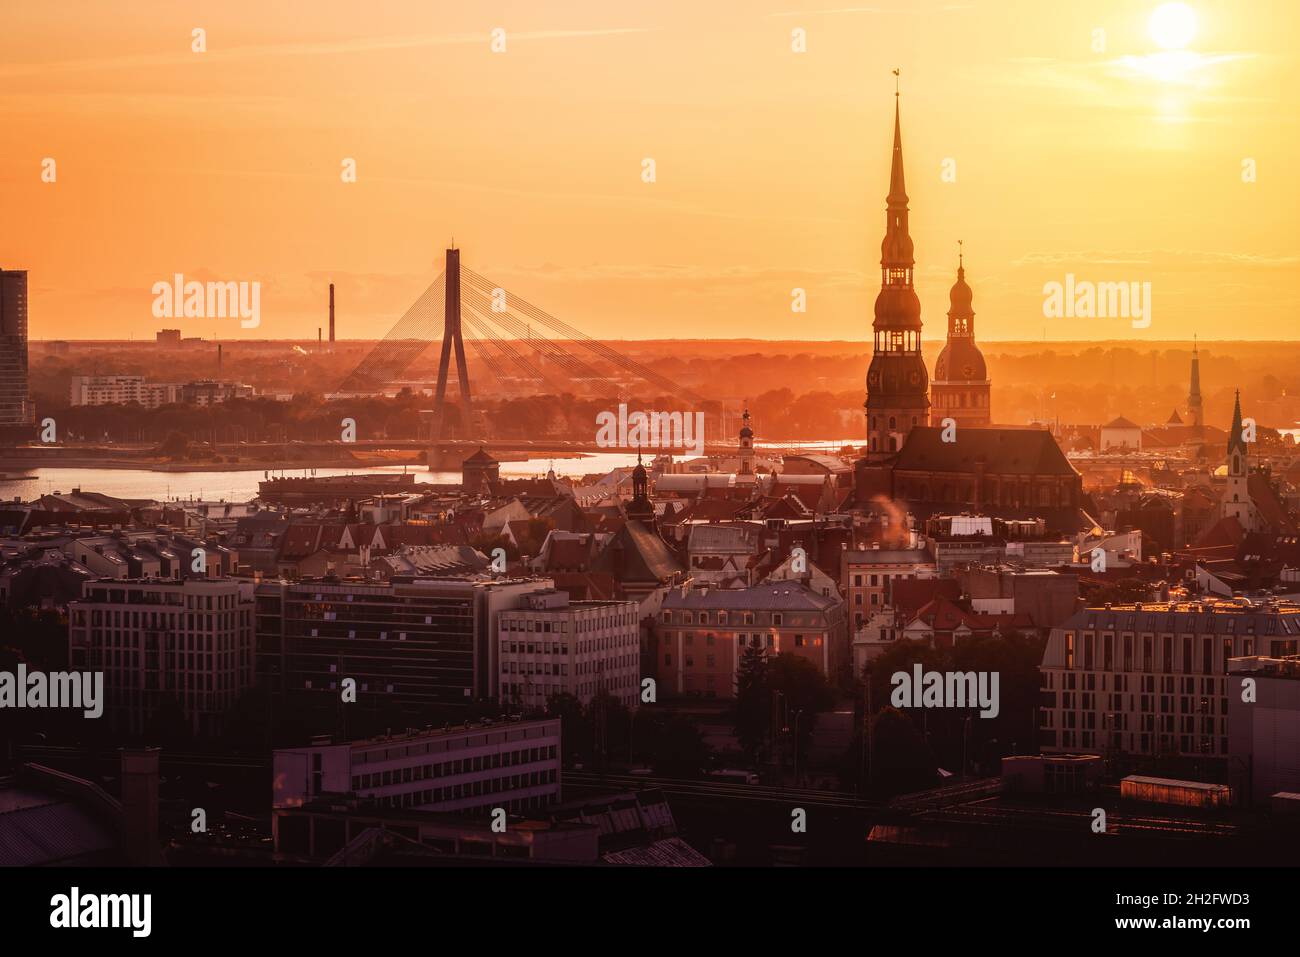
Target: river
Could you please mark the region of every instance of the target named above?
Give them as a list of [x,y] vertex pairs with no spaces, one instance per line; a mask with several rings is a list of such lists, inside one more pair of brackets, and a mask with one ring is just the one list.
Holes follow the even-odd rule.
[[[35,477],[0,481],[0,500],[20,499],[26,502],[53,492],[69,492],[75,488],[127,499],[246,501],[255,496],[267,473],[265,469],[245,469],[226,471],[167,472],[144,469],[41,468],[21,470],[21,474]],[[500,463],[502,477],[516,478],[542,476],[551,468],[560,476],[603,475],[615,468],[633,466],[637,460],[634,453],[615,451],[587,454],[578,458],[556,458],[540,457]],[[379,466],[368,467],[273,470],[274,476],[329,475],[415,472],[417,483],[449,484],[460,483],[459,471],[430,472],[417,466]],[[799,448],[809,451],[833,451],[852,439],[834,441],[799,443]],[[762,455],[766,443],[756,442],[757,452]]]

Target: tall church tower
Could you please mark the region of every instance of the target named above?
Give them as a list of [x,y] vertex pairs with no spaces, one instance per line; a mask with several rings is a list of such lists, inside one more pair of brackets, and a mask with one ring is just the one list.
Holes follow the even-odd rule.
[[928,374],[921,353],[921,329],[920,303],[913,284],[914,263],[913,244],[908,231],[908,199],[905,189],[898,96],[896,89],[896,107],[886,232],[881,248],[882,286],[875,303],[873,327],[873,355],[866,378],[867,462],[887,461],[901,448],[910,428],[929,422]]
[[1194,436],[1200,437],[1203,431],[1203,406],[1200,388],[1199,359],[1198,348],[1194,339],[1194,346],[1192,356],[1189,394],[1187,401],[1189,415]]
[[1239,389],[1236,394],[1233,421],[1228,440],[1227,453],[1227,477],[1221,505],[1222,517],[1236,517],[1246,532],[1257,530],[1258,516],[1248,488],[1249,477],[1248,446],[1243,435],[1243,425],[1240,401]]
[[754,434],[750,426],[750,414],[746,407],[742,416],[742,427],[739,433],[739,448],[740,466],[736,481],[740,482],[751,483],[755,481],[753,465],[754,450],[753,446]]
[[960,426],[988,427],[991,419],[990,399],[991,385],[987,375],[985,359],[975,342],[974,329],[973,292],[965,280],[964,261],[960,252],[956,283],[951,287],[947,342],[937,360],[931,391],[932,404],[931,425],[942,426],[944,418],[951,418]]

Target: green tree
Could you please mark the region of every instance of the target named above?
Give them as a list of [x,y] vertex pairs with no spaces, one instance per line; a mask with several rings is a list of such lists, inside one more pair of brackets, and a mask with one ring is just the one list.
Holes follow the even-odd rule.
[[592,729],[587,713],[576,696],[566,692],[551,695],[547,700],[546,718],[559,718],[561,722],[561,738],[566,766],[576,763],[587,763],[591,761],[593,748],[593,738]]
[[891,707],[881,711],[872,719],[872,740],[869,759],[873,764],[871,775],[873,789],[878,793],[892,795],[925,789],[933,786],[936,780],[936,761],[926,740],[907,715]]
[[684,716],[659,713],[646,714],[644,710],[638,715],[636,753],[647,757],[647,761],[656,773],[676,777],[696,777],[707,766],[710,751],[695,725]]
[[181,432],[172,430],[159,446],[159,453],[172,458],[184,458],[188,452],[190,441],[188,436]]
[[767,740],[771,729],[771,694],[768,682],[766,656],[758,647],[748,646],[743,651],[738,667],[736,693],[734,708],[734,729],[744,754],[752,765],[757,764],[762,747]]
[[792,735],[799,769],[806,766],[806,759],[818,714],[830,709],[834,703],[834,696],[826,678],[811,661],[787,652],[768,659],[766,673],[767,686],[780,703],[782,720],[786,723],[784,729]]

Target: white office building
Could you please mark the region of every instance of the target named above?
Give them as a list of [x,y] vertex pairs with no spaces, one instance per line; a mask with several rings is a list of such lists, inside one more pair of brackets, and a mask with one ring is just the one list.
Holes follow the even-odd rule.
[[542,809],[559,802],[561,785],[561,723],[558,718],[512,722],[482,722],[442,729],[415,730],[347,743],[316,743],[306,747],[275,750],[273,754],[273,807],[296,808],[326,794],[350,794],[383,807],[447,811],[487,811],[500,807],[511,813]]
[[634,709],[639,699],[640,657],[638,603],[631,601],[570,601],[567,592],[551,590],[523,596],[518,609],[501,612],[498,618],[499,674],[500,701],[524,707],[544,707],[550,695],[570,693],[586,704],[602,690]]

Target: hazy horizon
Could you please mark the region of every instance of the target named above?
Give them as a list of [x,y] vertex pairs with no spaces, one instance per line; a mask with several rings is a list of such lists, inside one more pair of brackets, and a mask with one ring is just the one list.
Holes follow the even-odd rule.
[[[1286,171],[1297,149],[1297,6],[1197,0],[1195,33],[1175,48],[1147,22],[1156,5],[1106,0],[1083,8],[1014,1],[978,5],[891,2],[867,10],[799,0],[765,0],[738,11],[681,2],[625,8],[574,0],[538,9],[512,3],[430,9],[422,3],[314,4],[310,13],[243,2],[201,8],[149,0],[122,11],[92,2],[15,7],[0,41],[0,120],[13,147],[0,156],[0,199],[14,227],[0,235],[0,267],[30,271],[30,330],[33,339],[148,338],[161,326],[209,339],[312,338],[325,317],[327,283],[335,282],[343,338],[380,339],[442,268],[443,249],[455,239],[467,265],[596,338],[632,340],[680,335],[776,340],[796,326],[809,342],[869,339],[888,180],[895,66],[901,70],[902,137],[926,338],[941,339],[961,239],[980,341],[1182,340],[1224,338],[1282,342],[1294,327],[1300,247],[1293,222],[1300,186]],[[261,326],[247,330],[231,319],[155,319],[151,287],[180,273],[190,280],[261,283]],[[1044,319],[1044,283],[1079,281],[1151,283],[1152,324],[1134,329],[1128,319]],[[807,313],[790,311],[794,288],[806,290]],[[644,159],[655,160],[655,182],[643,181]],[[193,30],[204,29],[204,52],[193,52]],[[346,161],[355,161],[356,182],[342,181]]]

